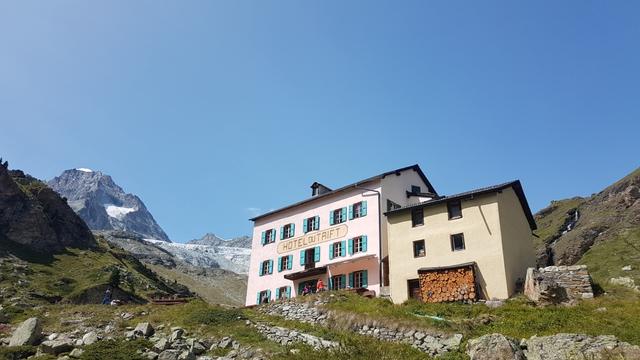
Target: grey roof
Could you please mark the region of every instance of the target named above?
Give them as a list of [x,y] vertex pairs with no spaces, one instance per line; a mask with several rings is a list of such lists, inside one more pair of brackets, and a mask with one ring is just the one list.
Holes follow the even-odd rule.
[[362,180],[328,192],[308,198],[290,205],[265,213],[250,219],[251,221],[255,221],[259,219],[282,211],[302,205],[315,200],[321,198],[344,191],[375,180],[382,179],[389,175],[398,174],[404,171],[412,169],[415,170],[427,186],[430,192],[437,195],[437,193],[417,163],[413,165],[409,166],[386,172],[366,179]]
[[428,272],[438,270],[443,270],[460,268],[472,266],[475,266],[476,263],[472,261],[473,262],[469,262],[458,264],[448,265],[444,266],[428,267],[423,267],[418,269],[417,271],[418,273],[423,272]]
[[519,180],[513,181],[477,189],[452,195],[439,197],[419,203],[393,210],[386,212],[385,215],[392,215],[410,210],[416,208],[422,208],[447,202],[448,201],[468,198],[477,195],[498,192],[509,187],[513,188],[523,209],[531,230],[537,229],[534,217],[530,209],[521,184]]

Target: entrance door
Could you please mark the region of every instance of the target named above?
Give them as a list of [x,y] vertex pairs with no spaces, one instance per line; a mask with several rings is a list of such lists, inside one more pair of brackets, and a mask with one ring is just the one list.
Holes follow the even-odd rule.
[[420,286],[419,279],[413,279],[407,281],[408,287],[408,292],[409,298],[410,298],[422,301],[420,289]]
[[305,270],[315,268],[315,255],[314,248],[309,249],[305,250]]

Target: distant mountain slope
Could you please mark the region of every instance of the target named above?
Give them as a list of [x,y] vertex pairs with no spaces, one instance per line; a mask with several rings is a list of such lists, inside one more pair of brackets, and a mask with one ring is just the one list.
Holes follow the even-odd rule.
[[248,236],[243,236],[234,238],[227,240],[221,238],[212,233],[206,233],[202,238],[198,239],[194,239],[187,242],[187,244],[205,245],[214,246],[234,247],[251,249],[252,238]]
[[[588,264],[593,275],[604,280],[616,276],[631,276],[640,281],[640,168],[598,193],[586,198],[579,197],[552,202],[550,206],[536,213],[536,221],[539,228],[536,233],[539,237],[537,244],[539,265],[562,265],[580,263]],[[622,266],[631,265],[632,270],[623,271]]]
[[111,177],[101,172],[83,168],[64,171],[60,176],[49,181],[48,185],[61,195],[67,198],[69,204],[82,218],[91,230],[124,230],[138,233],[144,237],[157,239],[165,241],[170,241],[167,235],[157,223],[140,198],[132,194],[125,193],[123,189],[115,183]]

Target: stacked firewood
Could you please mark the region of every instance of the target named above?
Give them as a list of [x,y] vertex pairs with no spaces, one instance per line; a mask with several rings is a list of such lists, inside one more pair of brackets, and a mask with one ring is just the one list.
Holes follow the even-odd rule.
[[423,301],[432,303],[439,302],[476,300],[475,284],[474,279],[473,266],[452,269],[432,270],[420,273],[419,277],[422,299]]

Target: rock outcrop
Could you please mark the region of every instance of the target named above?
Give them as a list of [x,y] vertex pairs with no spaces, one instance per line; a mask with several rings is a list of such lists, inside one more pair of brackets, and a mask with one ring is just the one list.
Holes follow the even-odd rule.
[[469,340],[467,344],[467,353],[471,360],[524,360],[526,359],[518,341],[497,333],[481,336],[481,337]]

